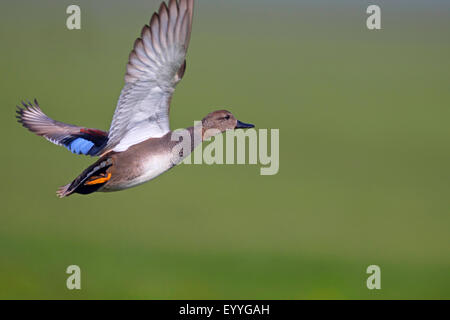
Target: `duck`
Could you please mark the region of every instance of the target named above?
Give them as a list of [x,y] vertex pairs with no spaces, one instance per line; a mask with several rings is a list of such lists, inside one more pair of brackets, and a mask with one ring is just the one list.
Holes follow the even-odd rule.
[[[169,112],[171,100],[176,86],[182,79],[186,70],[186,57],[191,34],[194,9],[194,0],[170,0],[162,2],[159,8],[151,17],[150,22],[143,27],[140,36],[135,41],[126,66],[125,83],[121,91],[109,130],[106,131],[69,124],[54,120],[46,115],[41,109],[37,100],[22,102],[22,106],[17,106],[17,119],[25,128],[55,144],[65,147],[74,154],[98,157],[98,160],[88,167],[71,182],[59,188],[56,193],[58,197],[62,198],[75,194],[87,195],[96,192],[110,192],[123,190],[140,185],[155,178],[179,164],[200,144],[211,137],[229,130],[253,128],[254,125],[239,121],[232,113],[226,110],[219,110],[211,112],[195,125],[185,129],[187,136],[175,139],[169,124]],[[187,147],[180,148],[180,144],[187,142]],[[201,139],[193,139],[196,135]]]

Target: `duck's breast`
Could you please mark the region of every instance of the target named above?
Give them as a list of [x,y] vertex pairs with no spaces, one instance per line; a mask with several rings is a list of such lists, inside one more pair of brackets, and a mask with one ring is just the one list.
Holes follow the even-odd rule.
[[115,158],[114,165],[111,169],[112,176],[111,179],[105,187],[103,191],[111,191],[120,190],[133,187],[139,185],[155,178],[166,171],[170,169],[173,165],[171,149],[165,147],[158,144],[151,144],[147,143],[146,145],[138,146],[136,148],[130,149],[122,153],[118,153]]

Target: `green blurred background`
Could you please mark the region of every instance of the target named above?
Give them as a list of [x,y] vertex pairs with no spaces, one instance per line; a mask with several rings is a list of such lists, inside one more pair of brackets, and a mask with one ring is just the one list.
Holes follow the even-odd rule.
[[[171,110],[171,128],[188,127],[212,110],[225,106],[243,120],[254,123],[260,128],[280,128],[280,170],[277,176],[259,176],[259,165],[183,165],[142,186],[122,192],[56,199],[55,188],[69,182],[94,160],[74,155],[28,132],[16,123],[13,110],[20,100],[37,98],[45,112],[54,119],[107,130],[122,86],[126,61],[134,40],[160,1],[3,1],[0,6],[1,66],[1,104],[2,168],[0,230],[0,298],[113,299],[333,299],[450,298],[450,145],[450,4],[443,1],[206,1],[198,0],[186,74],[175,93]],[[365,25],[367,5],[379,4],[382,11],[382,31],[368,31]],[[67,5],[79,4],[82,11],[82,30],[68,31],[65,26]],[[65,269],[73,263],[82,267],[82,290],[67,291]],[[373,264],[381,266],[381,290],[366,289],[366,267]]]

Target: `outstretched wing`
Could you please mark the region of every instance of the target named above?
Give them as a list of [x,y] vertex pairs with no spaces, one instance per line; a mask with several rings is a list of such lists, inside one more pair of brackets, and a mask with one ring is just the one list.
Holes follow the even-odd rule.
[[37,100],[34,100],[34,105],[30,102],[26,103],[22,102],[23,108],[17,106],[17,120],[26,128],[37,135],[42,136],[51,142],[55,144],[64,146],[73,153],[95,156],[99,154],[105,148],[108,133],[100,130],[86,128],[68,124],[53,120],[43,113],[39,106]]
[[163,1],[158,12],[153,14],[149,25],[144,26],[141,33],[141,37],[136,40],[132,51],[129,56],[125,78],[125,85],[121,93],[110,128],[106,150],[123,151],[130,146],[153,137],[161,137],[169,131],[169,111],[170,101],[176,85],[180,81],[184,74],[186,64],[185,59],[190,37],[192,23],[194,0],[170,0],[168,6]]

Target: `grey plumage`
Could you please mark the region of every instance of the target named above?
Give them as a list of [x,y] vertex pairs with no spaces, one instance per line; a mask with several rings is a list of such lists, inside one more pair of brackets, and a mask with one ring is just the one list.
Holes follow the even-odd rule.
[[161,137],[170,130],[169,121],[169,104],[176,85],[184,75],[186,54],[191,34],[194,0],[170,0],[168,6],[163,1],[158,12],[153,15],[149,25],[144,26],[141,33],[141,37],[136,40],[132,51],[129,56],[125,78],[125,85],[122,91],[114,114],[109,133],[109,139],[106,150],[124,151],[130,146],[152,137]]

